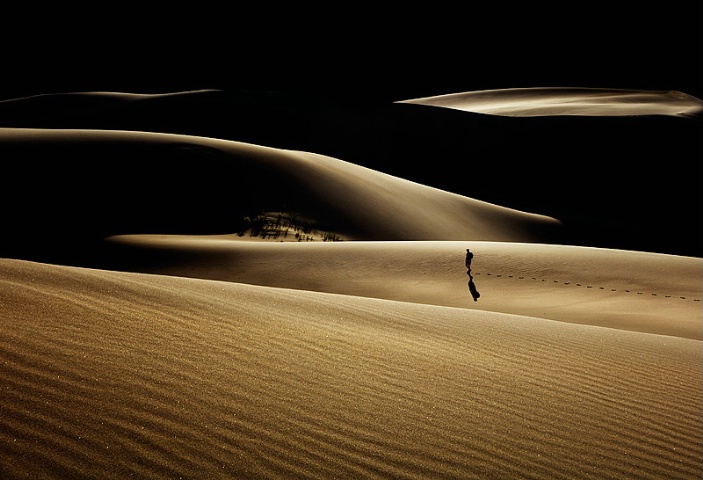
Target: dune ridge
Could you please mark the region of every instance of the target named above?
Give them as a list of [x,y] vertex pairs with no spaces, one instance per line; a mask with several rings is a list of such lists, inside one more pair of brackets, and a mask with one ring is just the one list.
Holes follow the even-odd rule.
[[55,122],[62,118],[93,114],[107,110],[116,114],[126,104],[168,99],[180,99],[207,94],[217,90],[200,90],[145,94],[141,93],[108,91],[86,91],[55,93],[47,93],[15,98],[0,100],[0,122],[7,122],[6,126],[30,126],[23,123],[30,121]]
[[5,391],[0,401],[7,416],[1,424],[0,468],[9,478],[37,475],[47,478],[122,478],[127,475],[154,478],[185,476],[321,478],[459,478],[513,476],[536,478],[694,478],[700,471],[701,341],[548,321],[532,317],[196,279],[113,272],[2,259],[0,298],[4,312],[0,340]]
[[475,91],[404,100],[396,102],[449,108],[477,113],[508,116],[551,116],[555,115],[608,116],[658,115],[693,117],[700,117],[703,112],[703,101],[685,93],[676,91],[651,91],[620,89],[553,87],[534,87]]

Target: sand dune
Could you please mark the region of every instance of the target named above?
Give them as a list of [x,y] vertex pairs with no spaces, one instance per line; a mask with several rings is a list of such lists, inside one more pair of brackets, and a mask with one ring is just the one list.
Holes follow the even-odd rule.
[[3,309],[0,343],[3,377],[0,465],[5,478],[175,478],[569,478],[697,478],[701,470],[701,341],[473,310],[165,276],[122,273],[1,260],[0,299]]
[[[380,242],[294,243],[239,241],[234,237],[212,237],[135,235],[113,237],[108,240],[110,266],[134,271],[289,288],[507,313],[703,340],[703,310],[701,306],[703,267],[699,258],[571,246],[504,242]],[[468,277],[464,263],[466,247],[475,254],[471,272],[482,296],[478,302],[472,301],[467,288]]]
[[517,116],[551,116],[558,115],[603,116],[661,115],[676,116],[700,116],[703,112],[703,102],[695,97],[676,91],[651,91],[616,89],[578,88],[517,88],[511,89],[489,90],[459,93],[405,100],[398,102],[450,108],[464,111],[494,115]]
[[[565,238],[562,219],[537,209],[510,207],[371,168],[390,150],[369,148],[379,137],[354,136],[377,127],[353,128],[327,144],[318,134],[346,124],[342,114],[328,130],[312,129],[310,150],[280,147],[310,126],[269,132],[277,147],[213,136],[132,129],[135,112],[151,112],[144,128],[168,112],[170,130],[186,112],[204,111],[223,97],[213,90],[149,96],[108,92],[34,97],[0,104],[0,145],[6,179],[0,197],[4,210],[0,243],[0,413],[0,477],[5,478],[375,478],[694,479],[703,471],[701,416],[703,409],[703,265],[699,256],[672,255],[670,245],[699,238],[696,174],[674,168],[687,160],[698,116],[695,98],[674,93],[581,89],[516,89],[444,96],[418,105],[396,104],[384,130],[400,158],[445,177],[457,172],[441,168],[459,159],[471,167],[471,175],[457,179],[461,185],[527,206],[532,195],[561,206],[583,222]],[[309,236],[262,239],[252,235],[250,216],[263,212],[297,219],[314,228]],[[591,174],[594,160],[605,166],[614,160],[600,152],[607,141],[617,141],[608,154],[666,158],[669,167],[652,172]],[[545,162],[505,171],[511,153],[544,153]],[[590,243],[601,234],[614,235],[617,222],[630,233],[619,239],[626,248],[601,248]],[[473,252],[472,274],[481,298],[470,298],[464,261],[467,247]],[[550,151],[570,154],[556,184]],[[654,196],[652,176],[683,190]],[[278,120],[268,112],[251,130]],[[639,243],[639,226],[657,241]],[[323,119],[331,112],[317,110],[309,118]]]
[[[7,161],[13,165],[11,174],[16,180],[0,193],[0,200],[7,205],[17,205],[18,199],[31,198],[10,211],[5,221],[8,234],[2,241],[23,247],[50,231],[61,235],[93,237],[122,233],[232,233],[241,229],[243,217],[269,211],[296,212],[316,223],[319,227],[352,239],[367,240],[439,240],[464,239],[510,241],[544,240],[558,234],[559,222],[553,218],[499,206],[412,182],[327,156],[204,137],[142,132],[46,129],[0,129],[0,150]],[[49,249],[52,242],[46,242],[36,248]]]

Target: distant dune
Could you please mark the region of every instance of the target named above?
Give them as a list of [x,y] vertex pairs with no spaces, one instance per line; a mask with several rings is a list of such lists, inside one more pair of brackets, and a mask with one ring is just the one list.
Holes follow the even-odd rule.
[[[0,155],[3,171],[0,258],[0,476],[4,479],[242,478],[369,479],[373,478],[694,479],[703,471],[703,348],[703,265],[700,253],[700,101],[678,92],[546,88],[459,93],[371,108],[297,96],[207,90],[149,95],[115,92],[50,94],[0,102]],[[470,295],[468,280],[480,295]]]
[[516,88],[460,93],[406,100],[399,102],[450,108],[465,111],[486,114],[512,116],[553,116],[565,115],[588,116],[633,116],[638,115],[700,116],[703,112],[703,101],[682,92],[672,91],[667,92],[617,89],[579,88]]
[[16,249],[35,244],[38,251],[51,250],[52,243],[65,237],[71,242],[123,233],[235,233],[242,228],[243,218],[269,211],[299,213],[322,228],[356,240],[452,240],[545,241],[558,233],[558,221],[549,217],[515,210],[432,188],[326,156],[203,137],[142,132],[44,129],[0,129],[0,151],[7,163],[13,165],[10,175],[13,180],[0,194],[3,204],[13,206],[4,220],[7,233],[1,241]]

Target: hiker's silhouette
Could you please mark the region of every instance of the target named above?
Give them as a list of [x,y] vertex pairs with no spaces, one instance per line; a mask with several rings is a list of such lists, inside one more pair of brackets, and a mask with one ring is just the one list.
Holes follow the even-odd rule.
[[465,265],[467,269],[467,273],[469,277],[468,287],[471,295],[474,301],[477,301],[480,296],[480,294],[477,289],[474,282],[473,277],[471,273],[471,265],[474,255],[470,250],[471,249],[466,249]]

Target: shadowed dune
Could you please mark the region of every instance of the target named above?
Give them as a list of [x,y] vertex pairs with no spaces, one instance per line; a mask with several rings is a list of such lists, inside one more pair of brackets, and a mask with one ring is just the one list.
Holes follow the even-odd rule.
[[[346,101],[344,91],[335,96],[296,95],[291,93],[204,90],[148,95],[108,92],[84,92],[44,95],[0,102],[0,125],[8,127],[131,130],[159,132],[219,138],[290,150],[315,152],[460,195],[519,210],[554,217],[563,223],[564,243],[695,256],[703,255],[700,222],[685,220],[701,217],[699,188],[701,148],[701,115],[695,112],[701,101],[682,92],[575,88],[521,88],[468,92],[383,104]],[[452,104],[460,108],[437,108],[431,104]],[[491,108],[502,115],[475,113]],[[542,116],[524,116],[527,110]]]
[[0,303],[3,307],[0,351],[3,382],[0,463],[4,478],[125,478],[219,477],[224,478],[496,478],[502,476],[540,478],[696,478],[701,471],[701,341],[488,312],[349,296],[154,275],[130,274],[0,259]]
[[354,239],[373,240],[399,240],[466,239],[508,241],[536,241],[558,235],[558,221],[549,217],[514,210],[432,188],[326,156],[203,137],[140,132],[30,129],[1,129],[0,134],[0,152],[6,161],[8,177],[13,180],[0,195],[3,204],[10,206],[4,222],[7,233],[2,240],[11,251],[44,252],[72,247],[73,243],[121,233],[181,233],[194,234],[233,233],[241,230],[243,217],[269,211],[296,212],[315,221],[320,227]]

